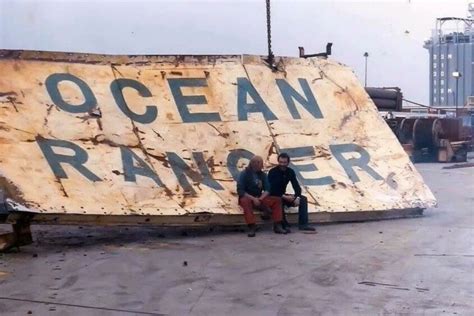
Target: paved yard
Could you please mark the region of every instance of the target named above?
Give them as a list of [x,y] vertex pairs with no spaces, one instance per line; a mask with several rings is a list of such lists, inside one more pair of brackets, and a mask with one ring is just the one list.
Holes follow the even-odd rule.
[[175,231],[145,228],[94,228],[33,226],[35,244],[22,248],[20,253],[0,254],[0,315],[153,315],[157,314],[180,315],[361,315],[388,314],[469,315],[474,309],[474,168],[444,170],[442,164],[418,164],[417,167],[439,200],[439,207],[427,210],[423,218],[319,226],[317,234],[294,233],[286,236],[276,235],[267,230],[250,239],[238,231]]

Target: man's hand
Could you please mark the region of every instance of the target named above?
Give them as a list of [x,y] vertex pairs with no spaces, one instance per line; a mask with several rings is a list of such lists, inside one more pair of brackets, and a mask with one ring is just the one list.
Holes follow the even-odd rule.
[[294,201],[295,199],[294,195],[288,194],[284,194],[282,197],[283,200],[290,203]]
[[253,202],[255,206],[259,207],[261,204],[261,200],[259,198],[253,197]]
[[265,191],[264,191],[259,198],[259,200],[262,202],[268,195],[269,197],[269,192]]

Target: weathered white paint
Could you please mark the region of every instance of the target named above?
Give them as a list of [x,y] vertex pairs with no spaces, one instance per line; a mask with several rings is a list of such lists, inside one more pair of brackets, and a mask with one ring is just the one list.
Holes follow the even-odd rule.
[[[113,56],[34,52],[0,51],[0,120],[0,185],[10,199],[34,212],[78,214],[145,215],[178,215],[192,213],[237,214],[241,212],[237,204],[235,184],[226,166],[229,150],[243,148],[264,157],[268,168],[276,161],[276,153],[283,148],[309,146],[314,147],[314,156],[294,159],[296,165],[315,164],[317,171],[303,173],[305,178],[332,176],[335,182],[331,185],[306,186],[304,190],[309,199],[310,212],[343,212],[422,208],[433,206],[437,201],[384,121],[350,69],[332,60],[288,58],[277,58],[279,71],[272,71],[259,56]],[[45,78],[54,73],[68,73],[83,79],[93,91],[102,114],[100,118],[86,113],[70,114],[54,105],[45,87]],[[86,150],[89,157],[85,166],[104,181],[91,182],[69,165],[62,164],[69,178],[57,180],[35,140],[38,136],[72,142]],[[208,105],[189,106],[191,112],[219,112],[222,122],[183,123],[167,82],[167,78],[204,78],[208,87],[182,88],[184,95],[205,95]],[[191,156],[192,151],[202,152],[213,177],[225,190],[215,190],[188,178],[197,194],[193,195],[184,191],[170,167],[166,152],[174,152],[197,171]],[[118,107],[110,91],[110,83],[117,78],[136,79],[152,92],[152,98],[143,98],[133,89],[124,89],[124,98],[134,112],[144,113],[146,104],[158,107],[158,119],[148,124],[132,122]],[[365,149],[372,156],[369,165],[384,179],[376,180],[363,170],[355,169],[360,181],[353,183],[331,152],[329,145],[353,143]],[[325,118],[317,120],[295,101],[301,119],[293,119],[274,79],[284,79],[302,95],[299,78],[306,79]],[[248,78],[278,120],[266,121],[260,113],[249,114],[249,121],[237,121],[237,77]],[[136,182],[125,182],[120,150],[118,146],[128,147],[154,170],[166,187],[159,187],[150,178],[138,176]],[[63,98],[73,104],[80,104],[84,100],[76,86],[62,82],[60,89]],[[54,148],[56,153],[71,154],[68,150]],[[345,158],[358,158],[358,153],[348,153]],[[240,160],[239,167],[243,168],[247,161]]]

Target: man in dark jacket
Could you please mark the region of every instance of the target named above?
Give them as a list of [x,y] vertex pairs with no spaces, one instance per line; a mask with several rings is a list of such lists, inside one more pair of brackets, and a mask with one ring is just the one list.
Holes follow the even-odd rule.
[[[290,159],[289,155],[285,153],[281,153],[278,157],[278,165],[269,171],[268,177],[270,184],[270,195],[272,196],[281,197],[284,205],[288,207],[298,206],[298,226],[300,230],[311,231],[315,231],[314,227],[308,225],[308,205],[307,198],[301,194],[302,191],[295,174],[294,170],[289,167]],[[286,194],[286,188],[289,182],[291,182],[295,194]],[[290,232],[288,223],[284,215],[283,225],[284,229]]]
[[237,184],[237,190],[239,198],[239,204],[242,208],[244,212],[244,217],[249,229],[248,237],[254,237],[256,232],[256,220],[253,212],[253,208],[267,208],[271,209],[273,221],[274,221],[274,232],[280,234],[285,234],[286,232],[282,227],[282,203],[280,197],[273,196],[269,196],[269,185],[267,175],[262,171],[263,167],[263,159],[259,156],[254,156],[250,161],[248,167],[241,172]]

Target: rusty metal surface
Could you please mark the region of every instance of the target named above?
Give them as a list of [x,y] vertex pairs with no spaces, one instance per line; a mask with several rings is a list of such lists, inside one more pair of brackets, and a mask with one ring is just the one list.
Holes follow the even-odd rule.
[[[311,212],[351,212],[423,208],[435,205],[435,198],[418,173],[350,69],[331,60],[288,58],[277,58],[278,71],[273,72],[259,56],[117,56],[40,52],[0,51],[0,187],[6,194],[8,207],[14,210],[53,214],[128,215],[171,216],[200,213],[221,214],[240,214],[235,191],[235,182],[229,169],[229,154],[244,150],[263,156],[268,168],[275,163],[277,152],[287,150],[306,153],[294,159],[294,166],[301,169],[301,180],[306,179],[304,193],[308,196]],[[59,105],[46,82],[54,74],[70,74],[84,82],[95,97],[94,107],[78,111],[87,98],[76,83],[65,79],[55,85],[64,103]],[[124,100],[129,109],[128,114],[121,110],[111,88],[112,81],[126,78],[139,83],[149,89],[149,96],[129,87],[122,88]],[[59,144],[72,144],[87,153],[86,162],[74,157],[77,164],[61,161],[62,157],[72,157],[78,153]],[[242,109],[251,109],[261,102],[274,114],[266,117],[260,112],[245,112],[243,118]],[[309,101],[313,94],[322,117],[310,113],[302,104]],[[191,84],[171,91],[173,79],[192,79]],[[139,120],[150,107],[156,107],[157,117],[145,122]],[[365,151],[370,159],[366,168],[350,165],[361,158]],[[241,169],[247,163],[246,159],[239,159],[236,166]],[[331,181],[312,183],[310,179],[323,178]],[[51,163],[59,165],[63,172],[53,171]],[[134,163],[126,167],[124,153]],[[285,95],[277,83],[277,78],[287,90]],[[144,167],[150,172],[146,175],[140,174]],[[336,154],[337,148],[344,148],[343,153]],[[306,81],[310,91],[303,89]],[[94,175],[87,178],[87,170]],[[50,148],[49,160],[45,155]],[[94,176],[101,181],[91,181]]]

